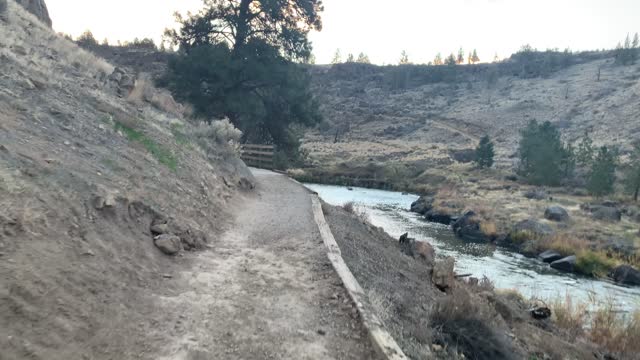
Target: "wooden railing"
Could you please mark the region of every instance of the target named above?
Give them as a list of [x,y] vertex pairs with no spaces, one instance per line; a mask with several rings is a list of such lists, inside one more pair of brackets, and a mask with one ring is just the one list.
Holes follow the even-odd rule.
[[241,159],[249,166],[268,169],[273,169],[273,158],[275,147],[272,145],[243,144],[241,147]]

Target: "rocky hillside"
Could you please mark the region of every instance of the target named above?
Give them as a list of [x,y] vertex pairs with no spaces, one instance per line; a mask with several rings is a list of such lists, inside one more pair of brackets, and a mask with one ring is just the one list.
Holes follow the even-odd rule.
[[368,164],[392,161],[415,165],[419,168],[451,164],[461,150],[475,147],[480,137],[487,133],[495,140],[498,156],[498,166],[503,168],[512,166],[520,129],[531,119],[553,122],[561,128],[567,140],[572,141],[582,136],[585,131],[590,131],[597,144],[618,144],[627,152],[632,141],[640,136],[640,63],[632,66],[616,66],[611,51],[570,55],[559,54],[554,58],[532,61],[535,66],[519,62],[517,56],[500,64],[458,66],[449,71],[447,66],[382,67],[359,64],[344,64],[314,69],[314,87],[327,122],[306,137],[306,147],[320,166],[338,162]]
[[232,150],[222,145],[200,146],[198,131],[182,115],[184,109],[167,94],[152,87],[144,80],[113,66],[54,33],[44,24],[13,1],[9,0],[7,13],[0,19],[0,279],[0,359],[138,358],[155,359],[169,333],[154,333],[153,319],[165,312],[161,298],[172,291],[167,275],[190,262],[191,252],[214,245],[218,234],[226,228],[232,199],[236,193],[251,187],[251,175]]
[[52,27],[52,21],[49,15],[48,9],[46,4],[44,0],[17,0],[17,3],[23,6],[25,9],[33,14],[41,21],[50,28]]

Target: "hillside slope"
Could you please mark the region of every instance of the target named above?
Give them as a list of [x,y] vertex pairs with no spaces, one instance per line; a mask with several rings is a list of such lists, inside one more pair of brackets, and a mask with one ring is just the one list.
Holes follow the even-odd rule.
[[[306,137],[306,147],[322,167],[338,161],[349,163],[373,163],[387,161],[398,161],[423,168],[452,163],[451,151],[476,147],[479,138],[486,134],[495,139],[499,167],[506,168],[512,166],[520,130],[531,120],[550,121],[558,125],[568,141],[574,141],[589,130],[597,145],[621,145],[623,152],[631,149],[630,143],[640,136],[640,65],[616,66],[611,54],[600,53],[541,77],[527,77],[501,74],[491,76],[501,67],[516,67],[510,63],[491,65],[458,66],[460,75],[453,79],[395,89],[389,83],[394,74],[402,69],[354,64],[343,64],[314,70],[314,87],[327,123]],[[600,81],[596,81],[600,70]],[[421,69],[428,75],[429,70]]]
[[[151,331],[165,308],[159,297],[172,291],[169,274],[191,262],[189,251],[215,246],[216,238],[228,226],[234,194],[251,186],[252,176],[232,150],[222,145],[206,153],[191,139],[192,127],[180,117],[181,107],[167,96],[94,56],[54,33],[11,0],[5,19],[0,19],[0,279],[0,359],[152,358],[170,335]],[[163,254],[155,245],[150,228],[152,224],[165,226],[180,239],[180,253],[173,257]]]

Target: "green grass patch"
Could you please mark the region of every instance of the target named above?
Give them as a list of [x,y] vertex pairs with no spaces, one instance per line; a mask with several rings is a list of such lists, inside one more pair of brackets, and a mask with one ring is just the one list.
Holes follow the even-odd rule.
[[162,164],[168,167],[171,171],[175,172],[177,169],[177,161],[171,152],[163,148],[158,144],[139,131],[128,127],[116,122],[114,127],[116,131],[121,131],[126,136],[129,141],[137,142],[143,145],[148,152]]
[[590,275],[598,277],[604,277],[618,264],[614,259],[610,258],[603,252],[598,252],[590,250],[581,250],[576,256],[576,269],[580,272],[586,275]]
[[170,130],[174,137],[177,144],[181,145],[185,145],[187,146],[191,145],[191,142],[188,136],[184,133],[183,129],[183,125],[178,123],[174,123],[170,125]]

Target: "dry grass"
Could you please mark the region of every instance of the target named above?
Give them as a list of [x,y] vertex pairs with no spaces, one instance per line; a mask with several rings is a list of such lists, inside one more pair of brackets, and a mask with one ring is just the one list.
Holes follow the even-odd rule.
[[640,308],[631,313],[622,313],[616,309],[613,298],[603,304],[599,304],[592,300],[588,302],[577,302],[572,299],[571,295],[567,293],[563,299],[556,299],[551,304],[554,322],[575,338],[582,336],[603,347],[608,351],[624,358],[632,359],[640,353]]
[[587,249],[588,245],[586,241],[575,236],[570,234],[564,233],[559,233],[552,236],[541,239],[538,242],[539,250],[554,250],[565,256],[573,255],[583,250]]
[[369,217],[365,210],[361,208],[360,208],[353,202],[346,202],[342,207],[345,211],[353,215],[359,219],[361,221],[367,223],[369,222]]
[[156,89],[149,74],[141,73],[136,80],[134,87],[126,100],[138,105],[142,105],[145,101],[151,104],[155,107],[160,110],[178,117],[182,117],[191,111],[191,109],[187,110],[184,106],[177,102],[168,91],[161,89]]

